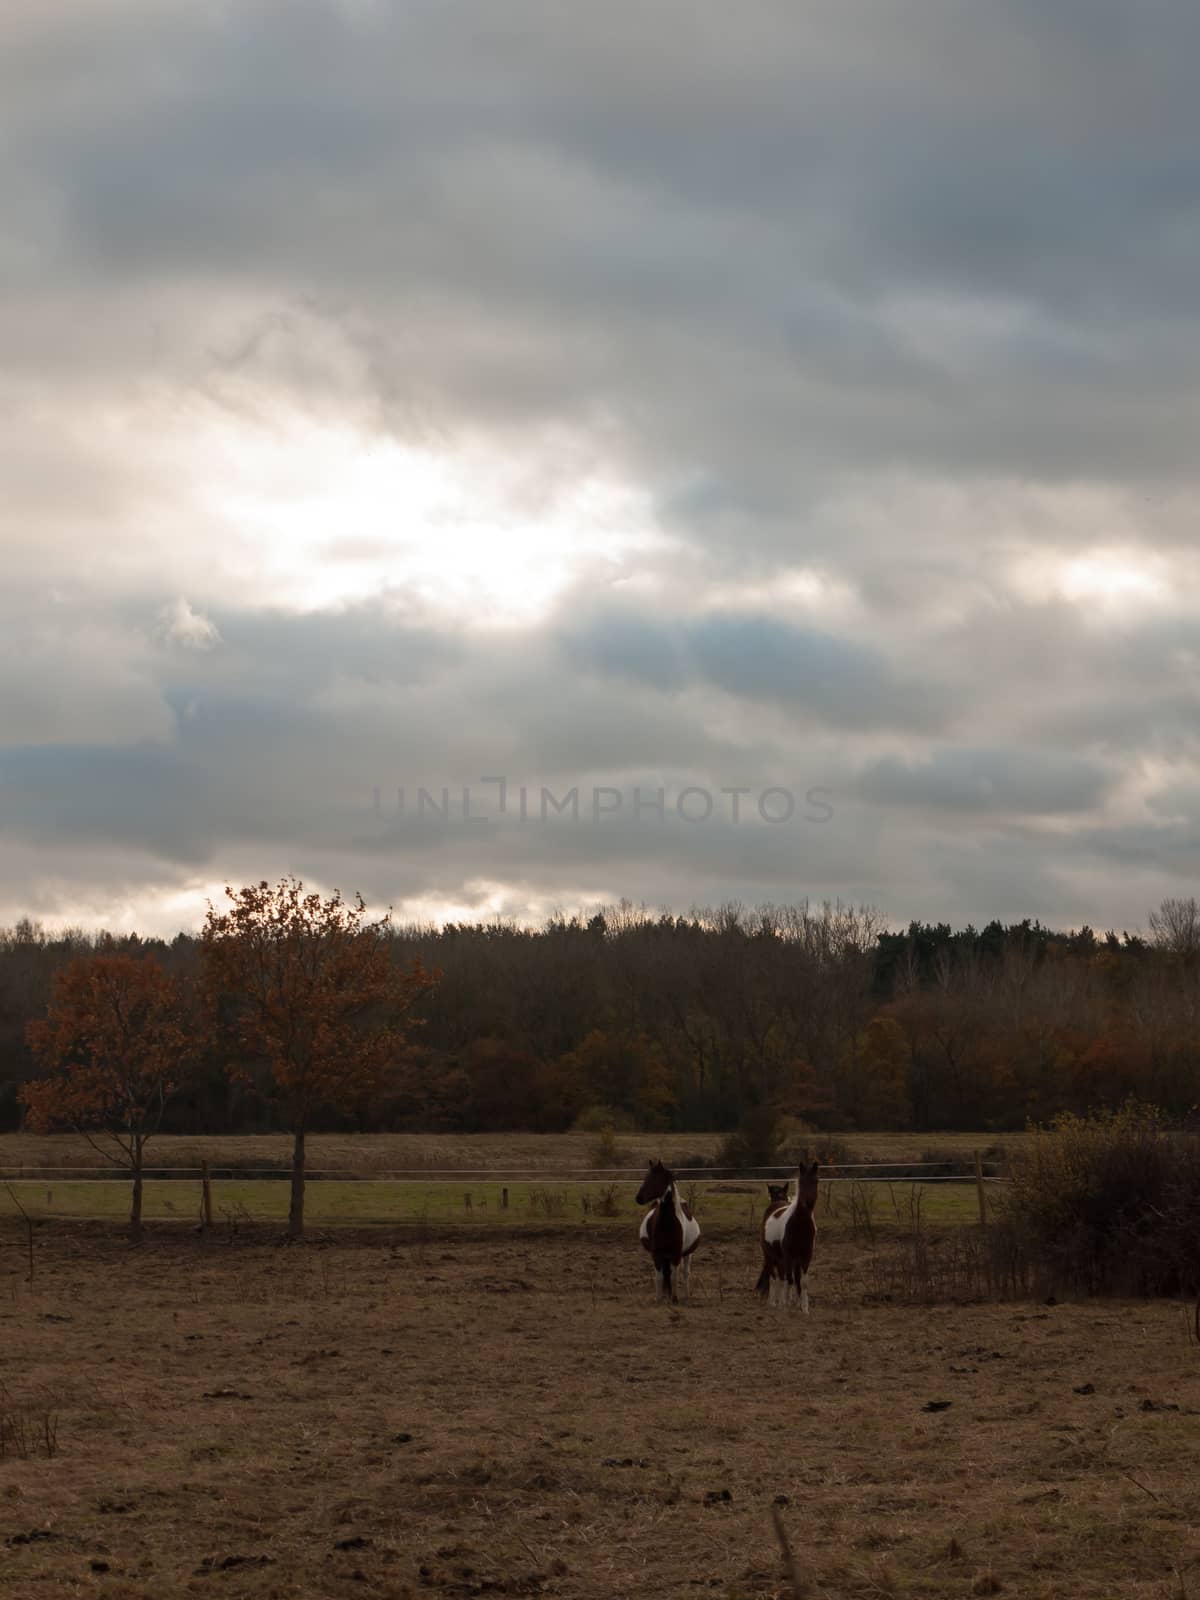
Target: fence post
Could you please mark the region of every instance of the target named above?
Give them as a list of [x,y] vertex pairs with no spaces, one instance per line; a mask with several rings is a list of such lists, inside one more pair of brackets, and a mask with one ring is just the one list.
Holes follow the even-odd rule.
[[508,1209],[509,1203],[509,1192],[507,1187],[503,1187],[501,1195],[502,1207],[504,1209]]
[[987,1220],[985,1188],[981,1153],[977,1148],[974,1153],[979,1215],[979,1220],[981,1227],[986,1227]]
[[210,1230],[212,1226],[212,1200],[209,1164],[207,1160],[202,1160],[201,1168],[202,1182],[202,1210],[203,1224],[206,1231]]

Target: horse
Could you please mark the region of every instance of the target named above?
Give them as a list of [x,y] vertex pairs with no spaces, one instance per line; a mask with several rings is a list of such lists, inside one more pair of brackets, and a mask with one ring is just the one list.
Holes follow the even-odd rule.
[[673,1304],[678,1302],[672,1273],[678,1267],[686,1296],[690,1297],[690,1275],[691,1257],[699,1242],[700,1230],[690,1207],[679,1198],[675,1177],[661,1161],[650,1160],[647,1174],[635,1197],[638,1205],[654,1202],[643,1219],[640,1230],[641,1243],[651,1256],[655,1272],[656,1302],[666,1295]]
[[782,1277],[782,1257],[780,1244],[767,1244],[765,1233],[767,1222],[773,1213],[786,1209],[789,1199],[788,1184],[767,1184],[769,1203],[763,1216],[760,1230],[763,1259],[763,1267],[756,1285],[756,1292],[763,1296],[767,1294],[773,1278]]
[[764,1267],[756,1286],[759,1295],[768,1295],[771,1304],[792,1305],[799,1301],[800,1308],[806,1315],[809,1311],[807,1277],[812,1260],[816,1231],[814,1215],[818,1192],[819,1162],[814,1161],[809,1168],[802,1163],[798,1168],[796,1194],[784,1208],[769,1210],[764,1218],[762,1232]]

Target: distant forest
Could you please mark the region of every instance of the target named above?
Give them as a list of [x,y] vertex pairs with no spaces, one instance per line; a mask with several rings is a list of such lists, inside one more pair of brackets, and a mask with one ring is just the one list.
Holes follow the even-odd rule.
[[[392,939],[397,963],[419,958],[443,976],[421,1007],[422,1022],[386,1093],[319,1124],[329,1130],[564,1130],[573,1126],[718,1131],[739,1128],[765,1107],[817,1129],[1008,1129],[1136,1096],[1181,1119],[1195,1116],[1200,1095],[1200,913],[1195,900],[1178,899],[1151,912],[1147,936],[1053,931],[1034,922],[961,929],[916,923],[890,932],[877,912],[839,905],[725,906],[684,916],[653,916],[624,902],[586,920],[555,918],[536,930],[498,923],[397,928]],[[97,948],[98,935],[53,934],[26,920],[0,933],[0,1129],[21,1126],[17,1086],[37,1073],[25,1040],[26,1023],[46,1010],[56,968]],[[192,1086],[171,1108],[163,1128],[178,1133],[265,1132],[273,1127],[271,1106],[228,1075],[218,1047],[211,1045]],[[117,936],[108,948],[125,954],[153,953],[166,969],[188,979],[198,971],[199,939],[182,934],[170,942]]]

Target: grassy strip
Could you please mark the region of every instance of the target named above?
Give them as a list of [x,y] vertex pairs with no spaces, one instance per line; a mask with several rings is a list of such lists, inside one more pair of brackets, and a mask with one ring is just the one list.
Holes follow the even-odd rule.
[[[566,1228],[635,1228],[644,1209],[635,1206],[633,1185],[563,1184],[518,1182],[507,1185],[509,1204],[504,1208],[501,1183],[434,1183],[314,1181],[307,1188],[307,1217],[313,1225],[363,1224],[472,1224],[507,1229],[558,1224]],[[911,1224],[917,1206],[923,1221],[937,1227],[977,1221],[977,1201],[972,1184],[891,1184],[827,1183],[818,1205],[818,1223],[888,1232]],[[13,1185],[25,1209],[35,1218],[120,1220],[129,1210],[129,1186],[118,1181],[25,1182]],[[222,1225],[238,1221],[283,1221],[287,1214],[288,1184],[273,1180],[216,1180],[213,1184],[214,1222]],[[757,1228],[767,1193],[763,1184],[718,1185],[700,1182],[689,1188],[701,1222],[719,1228]],[[144,1214],[147,1221],[199,1219],[200,1185],[186,1180],[151,1180],[145,1185]],[[17,1216],[17,1209],[7,1193],[0,1188],[0,1218]]]

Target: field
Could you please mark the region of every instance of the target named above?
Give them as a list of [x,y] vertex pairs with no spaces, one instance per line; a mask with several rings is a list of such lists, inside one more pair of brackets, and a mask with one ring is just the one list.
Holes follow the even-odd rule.
[[[620,1170],[590,1181],[582,1175],[595,1168],[594,1135],[505,1135],[467,1136],[315,1136],[308,1141],[308,1168],[338,1174],[309,1185],[308,1218],[317,1228],[342,1225],[542,1227],[550,1223],[624,1227],[637,1178],[630,1176],[651,1154],[681,1166],[712,1162],[718,1135],[622,1135],[617,1143]],[[189,1169],[191,1176],[147,1181],[143,1208],[146,1220],[197,1220],[201,1196],[195,1171],[204,1159],[213,1166],[213,1218],[227,1225],[283,1220],[287,1212],[288,1141],[279,1135],[258,1138],[158,1139],[150,1148],[150,1161],[161,1169]],[[17,1215],[17,1201],[35,1218],[118,1220],[128,1209],[128,1190],[91,1146],[76,1137],[0,1136],[0,1175],[21,1173],[11,1190],[0,1185],[0,1218]],[[904,1183],[881,1189],[872,1202],[880,1225],[909,1213],[918,1194],[924,1218],[933,1223],[973,1220],[978,1214],[974,1192],[966,1186]],[[917,1160],[927,1153],[966,1156],[992,1136],[874,1134],[847,1140],[855,1160]],[[713,1222],[731,1227],[758,1215],[761,1184],[714,1184],[684,1178],[689,1196]],[[848,1212],[851,1200],[843,1185],[827,1186],[824,1213],[831,1220]],[[383,1176],[404,1172],[401,1181]]]
[[[432,1215],[373,1227],[316,1225],[306,1245],[281,1247],[278,1228],[232,1214],[204,1238],[182,1217],[157,1223],[136,1248],[110,1223],[53,1217],[35,1228],[31,1282],[27,1232],[16,1217],[0,1220],[0,1586],[7,1600],[174,1600],[178,1596],[297,1597],[534,1595],[572,1600],[651,1595],[751,1600],[790,1596],[771,1517],[778,1511],[796,1554],[801,1593],[819,1600],[1006,1594],[1030,1599],[1200,1596],[1200,1352],[1181,1304],[990,1302],[924,1259],[967,1260],[977,1231],[972,1187],[925,1188],[915,1233],[912,1185],[876,1186],[869,1216],[847,1186],[824,1189],[809,1318],[764,1307],[753,1297],[760,1184],[697,1198],[705,1230],[689,1304],[655,1306],[629,1182],[618,1185],[615,1217],[536,1211],[527,1196],[567,1168],[560,1145],[543,1183],[513,1184],[507,1213],[463,1216],[459,1181],[444,1186],[455,1226]],[[546,1147],[509,1139],[451,1163],[535,1168]],[[376,1184],[314,1183],[309,1196],[377,1192]],[[0,1161],[32,1165],[38,1150],[6,1140]],[[379,1167],[417,1166],[381,1146]],[[43,1164],[67,1164],[55,1140]]]
[[173,1596],[636,1595],[754,1597],[786,1594],[770,1516],[778,1503],[811,1596],[1177,1596],[1200,1592],[1200,1491],[1193,1468],[1200,1439],[1200,1363],[1181,1307],[1161,1304],[893,1306],[864,1302],[850,1240],[823,1231],[809,1319],[760,1307],[749,1291],[756,1263],[744,1235],[713,1239],[697,1262],[691,1305],[654,1306],[648,1269],[626,1234],[462,1235],[392,1240],[347,1229],[337,1246],[283,1249],[265,1241],[205,1241],[166,1228],[134,1250],[103,1229],[61,1226],[40,1231],[31,1288],[19,1232],[0,1234],[0,1395],[9,1446],[0,1464],[0,1575],[10,1600],[85,1594],[116,1600],[172,1600]]

